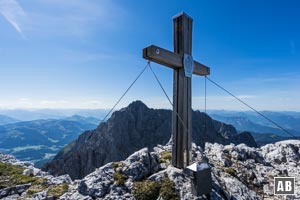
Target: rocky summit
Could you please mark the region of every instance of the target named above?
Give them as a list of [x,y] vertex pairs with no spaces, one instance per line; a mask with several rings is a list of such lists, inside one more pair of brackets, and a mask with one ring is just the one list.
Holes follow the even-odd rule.
[[[67,176],[53,177],[37,169],[34,169],[28,164],[16,161],[13,157],[1,155],[0,158],[1,163],[12,163],[15,165],[23,165],[25,174],[30,172],[32,178],[43,177],[45,182],[49,182],[49,186],[42,188],[38,187],[36,182],[25,185],[16,185],[5,188],[0,188],[1,197],[5,199],[15,199],[19,198],[28,199],[58,199],[65,200],[70,199],[83,200],[102,199],[108,200],[112,199],[151,200],[159,200],[182,199],[186,200],[201,199],[210,199],[214,200],[229,199],[247,200],[274,199],[300,199],[300,181],[299,177],[300,171],[300,141],[296,140],[289,140],[266,145],[260,148],[249,147],[244,144],[235,145],[231,144],[227,145],[206,143],[204,153],[201,147],[193,143],[192,154],[192,162],[200,161],[204,159],[203,154],[212,168],[212,190],[210,194],[197,197],[191,193],[191,179],[183,170],[175,168],[170,165],[171,155],[171,146],[169,142],[166,146],[158,145],[151,152],[147,147],[133,153],[123,161],[115,162],[110,162],[84,177],[83,179],[72,181]],[[274,195],[273,190],[273,186],[274,177],[279,177],[282,176],[291,176],[296,177],[296,194],[284,196],[282,195]],[[54,197],[51,189],[52,187],[65,184],[64,190],[57,190],[61,192]],[[2,181],[3,173],[0,177]],[[204,179],[202,184],[206,184]]]
[[0,153],[0,199],[8,200],[23,199],[56,199],[68,191],[69,187],[72,183],[72,181],[69,175],[64,175],[55,177],[34,167],[33,163],[16,160],[14,156]]
[[[170,110],[158,109],[150,109],[145,104],[140,101],[135,101],[127,107],[113,113],[109,120],[100,124],[95,130],[86,132],[80,135],[77,140],[73,141],[57,154],[53,161],[45,165],[43,169],[54,175],[69,174],[72,179],[79,179],[94,171],[98,167],[102,166],[109,162],[122,160],[139,149],[146,147],[150,149],[154,147],[158,144],[166,144],[169,140],[171,136],[171,131],[172,113]],[[234,127],[214,120],[204,113],[197,111],[193,111],[193,124],[192,137],[194,142],[203,148],[206,142],[216,142],[222,144],[228,144],[233,143],[235,144],[244,143],[250,146],[257,146],[250,133],[246,132],[238,134]]]

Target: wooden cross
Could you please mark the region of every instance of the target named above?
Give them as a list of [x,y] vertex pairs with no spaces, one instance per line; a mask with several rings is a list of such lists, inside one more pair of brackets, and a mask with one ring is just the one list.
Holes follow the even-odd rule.
[[[166,66],[174,69],[173,96],[172,132],[172,140],[173,144],[172,149],[172,166],[183,169],[190,164],[190,157],[192,129],[192,119],[191,96],[191,76],[186,74],[188,69],[192,67],[193,62],[193,66],[191,73],[202,76],[210,75],[210,68],[191,59],[192,45],[192,18],[185,13],[181,13],[173,18],[173,22],[174,52],[169,51],[159,47],[152,45],[143,49],[143,58]],[[190,64],[187,64],[185,58],[189,58]]]

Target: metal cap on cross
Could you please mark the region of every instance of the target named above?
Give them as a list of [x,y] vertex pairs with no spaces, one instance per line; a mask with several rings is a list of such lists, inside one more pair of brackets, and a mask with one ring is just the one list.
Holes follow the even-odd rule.
[[172,140],[173,144],[172,149],[172,166],[182,169],[186,167],[190,164],[190,159],[192,128],[191,88],[191,82],[192,74],[203,76],[210,75],[210,68],[193,60],[192,54],[192,23],[193,21],[191,17],[184,13],[180,13],[173,18],[174,53],[159,47],[152,45],[143,49],[143,58],[174,69],[173,96],[172,132]]

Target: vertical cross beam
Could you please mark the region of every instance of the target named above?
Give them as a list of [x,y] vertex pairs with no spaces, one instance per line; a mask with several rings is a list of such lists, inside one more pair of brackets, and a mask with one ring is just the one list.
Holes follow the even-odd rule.
[[[192,125],[191,93],[191,78],[185,76],[184,68],[180,68],[178,69],[174,69],[173,96],[173,104],[172,127],[172,139],[173,143],[172,152],[172,166],[179,168],[184,168],[189,165],[191,145]],[[186,54],[191,55],[192,49],[192,18],[184,13],[181,14],[173,18],[174,50],[175,53],[183,55]]]
[[[143,49],[143,58],[174,69],[173,98],[172,132],[172,140],[173,144],[172,149],[172,166],[183,169],[189,165],[190,158],[192,127],[191,89],[191,70],[194,75],[204,76],[210,74],[210,68],[198,62],[191,59],[192,43],[192,18],[184,13],[181,13],[173,18],[174,38],[174,52],[169,51],[154,45],[149,46]],[[193,62],[194,68],[192,67],[191,62]]]

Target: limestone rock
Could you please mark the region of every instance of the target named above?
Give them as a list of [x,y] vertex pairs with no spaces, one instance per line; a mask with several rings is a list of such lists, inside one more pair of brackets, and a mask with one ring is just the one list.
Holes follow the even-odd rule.
[[[228,190],[231,195],[239,195],[245,192],[246,187],[249,189],[246,194],[250,194],[249,199],[262,199],[262,196],[267,199],[284,199],[284,196],[274,196],[273,182],[275,177],[282,176],[287,176],[296,177],[296,187],[299,187],[299,179],[300,169],[299,165],[300,141],[296,140],[288,140],[286,141],[278,142],[274,144],[269,144],[259,148],[252,148],[242,144],[236,146],[232,144],[224,146],[219,144],[206,144],[205,152],[210,162],[214,165],[214,169],[218,172],[220,180],[224,182],[224,185],[229,185]],[[297,191],[295,196],[291,196],[291,198],[300,199],[300,191]],[[230,160],[231,164],[230,166],[226,165],[226,160]],[[244,197],[240,197],[236,199],[244,199]],[[237,180],[241,183],[235,183]]]
[[[44,180],[43,183],[40,183],[40,190],[30,195],[27,194],[27,191],[31,189],[32,185],[34,188],[34,183],[30,182],[25,184],[15,185],[11,187],[1,188],[0,191],[0,199],[5,199],[7,200],[14,199],[55,199],[52,197],[47,194],[49,188],[62,185],[62,184],[73,185],[73,182],[69,176],[70,175],[64,175],[56,177],[50,175],[46,172],[44,172],[39,169],[34,167],[32,163],[28,162],[23,162],[18,160],[13,156],[0,153],[0,162],[11,165],[19,166],[24,168],[23,175],[34,178],[41,180]],[[23,174],[18,174],[21,175]]]
[[[249,147],[243,144],[236,145],[232,144],[225,145],[214,143],[206,143],[204,152],[200,146],[193,144],[191,153],[193,162],[200,161],[204,159],[208,161],[212,167],[212,190],[210,194],[197,197],[192,194],[191,189],[191,177],[182,170],[173,167],[167,162],[162,169],[160,161],[163,152],[171,150],[171,142],[164,146],[160,145],[156,146],[152,152],[148,148],[144,148],[131,154],[128,158],[123,161],[117,162],[111,162],[97,169],[80,180],[72,181],[68,175],[57,177],[48,174],[42,177],[46,179],[49,186],[67,183],[69,189],[58,199],[65,200],[88,200],[97,199],[101,200],[120,199],[135,199],[135,182],[140,181],[151,180],[161,184],[166,178],[174,184],[175,193],[177,194],[179,199],[188,200],[199,200],[210,199],[214,200],[231,199],[251,200],[270,199],[281,200],[286,199],[300,199],[300,191],[296,189],[296,194],[291,196],[274,196],[273,191],[273,181],[275,176],[291,176],[296,177],[296,188],[300,188],[298,175],[300,174],[299,159],[300,141],[294,140],[290,140],[267,145],[260,148]],[[2,189],[0,190],[0,194],[3,199],[7,199],[28,198],[27,191],[31,184]],[[53,199],[47,193],[48,188],[32,195],[32,199]],[[2,161],[4,160],[9,163],[18,163],[18,161],[12,157],[1,155]],[[162,200],[163,196],[158,196],[157,199]],[[204,179],[202,184],[207,184]]]
[[21,194],[31,186],[31,184],[24,184],[22,185],[17,185],[12,187],[1,189],[0,190],[0,199],[4,197],[10,196],[13,195],[19,195]]

